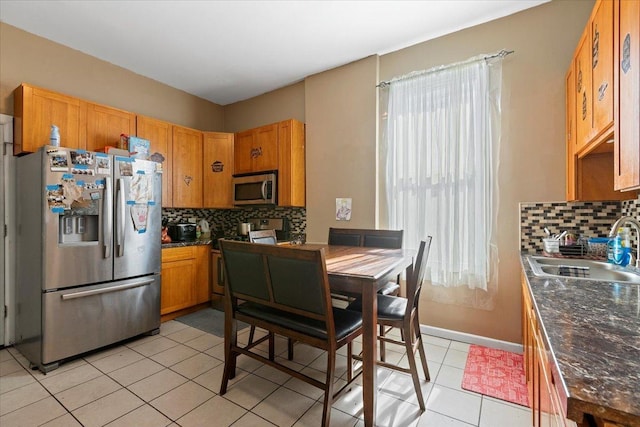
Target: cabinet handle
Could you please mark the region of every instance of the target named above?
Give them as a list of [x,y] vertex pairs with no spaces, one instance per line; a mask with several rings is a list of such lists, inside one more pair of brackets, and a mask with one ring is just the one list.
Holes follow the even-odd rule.
[[250,153],[250,157],[253,159],[255,159],[261,156],[262,154],[262,147],[258,147],[256,148],[252,148]]
[[622,52],[621,69],[625,75],[630,69],[631,65],[630,58],[631,50],[631,46],[630,33],[627,33],[624,39]]
[[218,285],[223,286],[224,286],[224,268],[222,264],[222,258],[218,256],[217,260],[218,270],[217,268],[218,273],[217,282],[218,280]]
[[602,101],[604,99],[606,90],[607,90],[608,86],[608,81],[607,83],[606,81],[602,83],[598,89],[598,101]]
[[594,69],[596,68],[598,64],[599,48],[599,33],[598,28],[596,23],[592,46],[592,68]]
[[586,120],[587,110],[587,102],[586,91],[584,91],[582,95],[582,119],[583,121]]

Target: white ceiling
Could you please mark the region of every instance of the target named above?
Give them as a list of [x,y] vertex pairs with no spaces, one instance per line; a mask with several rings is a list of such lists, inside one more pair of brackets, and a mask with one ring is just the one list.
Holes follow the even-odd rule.
[[384,54],[427,40],[536,6],[549,0],[444,0],[398,1],[169,1],[138,0],[134,1],[50,1],[0,0],[0,21],[62,44],[221,105],[249,98],[302,80],[307,76],[375,54]]

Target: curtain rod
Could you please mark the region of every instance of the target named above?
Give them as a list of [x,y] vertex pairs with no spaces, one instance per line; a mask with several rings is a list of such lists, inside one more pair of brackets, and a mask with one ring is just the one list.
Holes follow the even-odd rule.
[[417,77],[434,72],[443,70],[457,66],[498,57],[503,58],[510,54],[514,53],[514,51],[502,49],[497,53],[481,57],[473,57],[464,61],[436,67],[420,71],[413,72],[387,81],[380,82],[376,87],[384,88],[395,82]]

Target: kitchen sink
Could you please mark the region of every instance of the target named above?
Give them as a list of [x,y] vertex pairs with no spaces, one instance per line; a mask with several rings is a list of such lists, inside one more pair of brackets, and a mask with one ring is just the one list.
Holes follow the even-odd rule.
[[634,271],[620,266],[602,261],[578,259],[555,258],[536,256],[529,256],[528,260],[533,272],[536,276],[559,277],[568,277],[576,279],[638,284],[640,284],[640,273]]

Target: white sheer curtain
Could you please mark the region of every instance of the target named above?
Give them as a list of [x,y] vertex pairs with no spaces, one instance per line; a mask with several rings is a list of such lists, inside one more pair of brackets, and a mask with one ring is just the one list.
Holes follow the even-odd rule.
[[389,227],[405,231],[405,247],[417,247],[420,239],[428,235],[433,236],[429,263],[431,286],[454,287],[487,290],[490,282],[497,286],[497,257],[496,234],[497,201],[497,164],[500,134],[500,96],[502,55],[492,60],[482,56],[457,64],[399,78],[389,84],[386,124],[383,134],[386,141],[386,185]]

